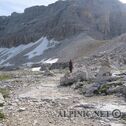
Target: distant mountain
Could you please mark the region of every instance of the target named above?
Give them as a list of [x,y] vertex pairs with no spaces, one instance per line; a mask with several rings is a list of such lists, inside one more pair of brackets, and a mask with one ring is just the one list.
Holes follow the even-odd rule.
[[1,16],[0,19],[0,68],[4,66],[6,67],[29,66],[33,64],[64,62],[68,61],[71,59],[75,60],[82,59],[88,57],[94,57],[91,61],[96,60],[95,55],[100,56],[106,54],[111,58],[113,62],[123,59],[124,63],[126,62],[126,49],[125,45],[126,41],[126,5],[121,3],[117,0],[71,0],[61,1],[61,0],[57,2],[48,6],[37,6],[25,9],[24,13],[20,14],[15,12],[10,15],[12,16]]
[[5,16],[1,16],[0,19],[0,46],[3,47],[9,47],[18,46],[22,44],[27,44],[33,42],[34,42],[42,37],[46,37],[50,40],[53,39],[57,41],[60,41],[71,37],[75,35],[79,35],[81,33],[85,33],[95,39],[102,39],[100,40],[109,39],[121,35],[121,34],[126,32],[126,6],[118,1],[119,0],[64,0],[60,0],[55,3],[48,6],[37,6],[25,9],[24,11],[25,12],[20,14],[15,12],[11,14],[12,15],[7,17]]

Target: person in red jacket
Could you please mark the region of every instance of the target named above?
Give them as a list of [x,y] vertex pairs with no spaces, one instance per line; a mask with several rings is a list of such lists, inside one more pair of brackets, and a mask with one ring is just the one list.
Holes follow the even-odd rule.
[[69,62],[69,68],[71,74],[73,70],[73,63],[71,59]]

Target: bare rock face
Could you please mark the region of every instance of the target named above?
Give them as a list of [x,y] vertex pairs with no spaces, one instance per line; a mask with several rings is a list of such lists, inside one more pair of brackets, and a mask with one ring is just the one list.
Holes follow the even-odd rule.
[[106,39],[114,37],[126,32],[126,7],[117,0],[67,0],[65,1],[57,1],[57,2],[46,7],[47,6],[37,6],[25,9],[24,13],[20,14],[15,12],[11,14],[12,15],[7,17],[5,16],[1,16],[0,19],[0,46],[9,47],[16,46],[22,44],[26,44],[30,42],[34,42],[42,36],[46,36],[49,38],[53,38],[57,40],[62,40],[69,37],[83,32],[86,33],[92,37],[99,39]]

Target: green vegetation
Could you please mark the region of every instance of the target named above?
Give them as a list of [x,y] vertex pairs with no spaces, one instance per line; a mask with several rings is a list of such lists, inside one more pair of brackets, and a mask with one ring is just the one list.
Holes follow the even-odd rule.
[[9,89],[4,88],[0,88],[0,94],[1,92],[4,98],[10,97],[9,96]]
[[102,93],[108,94],[107,93],[108,88],[109,90],[110,85],[103,85],[99,90],[100,95]]
[[0,76],[0,81],[5,80],[11,79],[11,77],[12,76],[3,74],[1,75]]
[[104,85],[102,86],[97,90],[94,91],[94,94],[98,95],[99,94],[105,93],[107,96],[107,91],[110,87],[110,85]]
[[104,93],[107,95],[108,94],[107,91],[109,88],[115,86],[113,87],[124,85],[122,84],[124,83],[119,80],[111,82],[110,82],[103,85],[97,90],[94,91],[94,94],[98,94],[96,95]]
[[0,120],[6,119],[5,118],[5,117],[4,113],[0,111]]

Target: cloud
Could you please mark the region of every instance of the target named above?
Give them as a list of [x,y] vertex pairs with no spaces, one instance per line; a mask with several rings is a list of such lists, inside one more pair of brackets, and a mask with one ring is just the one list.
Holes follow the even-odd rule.
[[0,0],[0,15],[9,15],[13,12],[19,12],[19,13],[24,11],[25,8],[37,5],[47,5],[55,2],[56,1],[58,0]]
[[126,3],[126,0],[118,0],[121,1],[122,3]]

